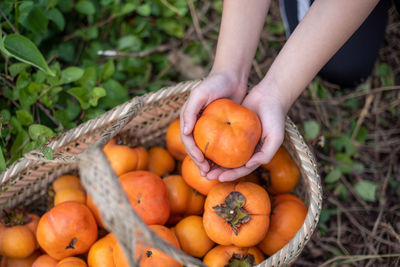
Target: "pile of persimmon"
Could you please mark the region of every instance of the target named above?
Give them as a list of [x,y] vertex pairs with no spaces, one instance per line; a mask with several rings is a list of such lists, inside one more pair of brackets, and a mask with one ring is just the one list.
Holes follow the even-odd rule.
[[[153,232],[176,248],[202,260],[208,266],[250,266],[261,262],[287,244],[301,227],[307,213],[307,208],[301,199],[291,193],[297,185],[300,175],[299,169],[286,149],[282,146],[271,161],[250,174],[231,182],[221,182],[201,176],[199,169],[187,154],[181,140],[179,118],[168,126],[165,137],[166,147],[131,147],[122,143],[118,137],[113,139],[104,147],[104,151],[133,209]],[[85,191],[78,176],[66,174],[55,179],[49,191],[50,203],[48,211],[40,217],[22,210],[4,211],[0,226],[0,252],[2,256],[2,267],[12,266],[57,267],[78,266],[101,267],[122,267],[129,266],[124,251],[114,235],[105,228],[100,210]],[[252,155],[261,135],[261,125],[256,114],[252,111],[229,100],[218,100],[210,104],[202,113],[194,129],[194,139],[206,157],[215,164],[227,168],[235,168],[244,165]],[[150,246],[137,243],[136,256],[141,266],[183,266],[170,256]]]

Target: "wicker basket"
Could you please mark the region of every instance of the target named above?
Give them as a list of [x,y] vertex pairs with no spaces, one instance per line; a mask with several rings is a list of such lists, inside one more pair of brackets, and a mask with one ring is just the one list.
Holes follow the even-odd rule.
[[[57,177],[63,174],[79,171],[83,185],[101,211],[105,226],[113,232],[126,252],[133,251],[128,253],[131,266],[137,266],[135,259],[135,245],[137,241],[147,244],[170,255],[186,266],[205,266],[200,260],[189,256],[181,251],[171,246],[154,234],[144,223],[132,209],[123,191],[102,150],[105,143],[113,136],[118,133],[133,146],[140,144],[148,147],[163,144],[166,129],[169,124],[179,116],[179,110],[185,101],[191,89],[197,85],[200,81],[192,81],[178,84],[141,97],[135,97],[130,101],[117,107],[95,119],[89,121],[67,132],[56,140],[52,141],[49,145],[54,151],[54,160],[46,160],[40,151],[32,151],[16,162],[0,175],[0,204],[2,208],[9,208],[23,205],[33,207],[39,206],[49,184]],[[314,158],[294,124],[288,118],[286,122],[286,128],[284,144],[301,169],[301,179],[296,192],[304,201],[308,207],[308,213],[302,226],[293,239],[283,248],[257,266],[281,266],[290,265],[298,256],[314,231],[319,218],[322,202],[322,195],[319,177]],[[134,230],[139,231],[140,235],[134,234]]]

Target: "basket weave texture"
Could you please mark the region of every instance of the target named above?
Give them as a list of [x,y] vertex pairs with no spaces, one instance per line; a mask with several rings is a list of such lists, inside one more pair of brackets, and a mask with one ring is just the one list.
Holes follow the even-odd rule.
[[[140,97],[136,97],[104,114],[81,125],[67,132],[57,139],[47,144],[54,150],[54,160],[46,160],[41,151],[32,151],[17,161],[0,175],[0,204],[3,209],[23,205],[35,205],[47,192],[48,185],[57,177],[63,174],[79,171],[83,185],[99,208],[106,228],[113,232],[125,251],[131,266],[139,266],[135,259],[135,246],[136,242],[147,244],[168,254],[186,266],[206,266],[198,259],[194,258],[175,248],[154,234],[133,210],[106,158],[101,148],[115,135],[119,134],[130,146],[141,145],[148,147],[164,144],[165,140],[164,136],[168,125],[179,116],[179,110],[186,100],[190,92],[201,81],[191,81],[178,84]],[[322,204],[322,194],[319,176],[314,157],[294,124],[287,118],[286,122],[284,144],[300,168],[301,178],[296,193],[306,204],[308,208],[308,213],[301,228],[287,245],[257,266],[269,267],[289,265],[295,261],[310,238],[318,222]]]

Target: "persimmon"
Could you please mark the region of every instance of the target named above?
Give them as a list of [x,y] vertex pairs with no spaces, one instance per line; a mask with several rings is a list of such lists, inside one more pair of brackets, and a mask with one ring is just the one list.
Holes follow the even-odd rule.
[[205,202],[203,218],[204,229],[211,240],[221,245],[234,245],[240,247],[250,247],[255,245],[261,241],[265,236],[268,230],[269,225],[270,205],[270,201],[269,196],[265,189],[258,185],[250,182],[231,183],[221,183],[214,186],[208,194]]
[[44,255],[39,256],[34,262],[32,266],[33,267],[56,267],[59,261],[46,254],[42,254]]
[[1,232],[0,245],[2,253],[7,256],[11,258],[25,258],[32,254],[38,247],[38,244],[35,237],[35,233],[38,223],[39,218],[37,215],[28,213],[21,209],[14,209],[12,210],[4,210],[1,219]]
[[55,266],[58,267],[87,267],[87,265],[85,261],[80,258],[76,257],[67,257],[58,262],[59,263]]
[[261,180],[256,174],[252,173],[249,174],[240,178],[235,181],[238,182],[252,182],[256,184],[261,185]]
[[160,177],[157,175],[148,171],[131,171],[119,177],[119,180],[123,189],[127,195],[130,202],[133,208],[147,225],[156,224],[164,225],[170,214],[170,205],[168,199],[168,195],[166,186]]
[[182,164],[182,177],[189,186],[190,186],[199,192],[204,195],[207,195],[211,188],[217,184],[221,183],[220,182],[219,180],[208,180],[205,176],[201,176],[199,168],[189,156],[188,157],[187,155]]
[[39,251],[35,251],[29,256],[25,258],[11,258],[6,256],[2,256],[1,265],[1,267],[32,267],[36,259],[40,256],[40,252]]
[[114,259],[113,257],[113,253],[114,247],[117,241],[113,234],[109,233],[104,237],[96,241],[91,247],[89,251],[87,261],[89,266],[92,267],[115,267]]
[[86,203],[86,194],[84,189],[80,181],[79,177],[73,175],[64,175],[59,177],[55,179],[53,183],[52,188],[54,192],[54,205],[60,204],[60,203],[68,201],[76,201],[82,203]]
[[300,172],[298,167],[286,149],[282,145],[276,153],[269,163],[261,166],[270,172],[269,173],[266,178],[267,180],[267,189],[270,193],[275,194],[288,193],[292,191],[296,186],[299,180]]
[[276,201],[273,201],[272,209],[271,220],[270,226],[268,232],[265,237],[257,246],[267,255],[272,255],[280,249],[290,241],[301,227],[307,214],[307,208],[303,202],[297,198],[289,197],[285,194],[286,196],[280,200]]
[[286,193],[282,194],[274,195],[272,198],[272,206],[278,206],[276,205],[280,203],[279,202],[290,200],[295,201],[303,205],[304,203],[300,198],[293,194],[289,193]]
[[78,189],[70,188],[66,188],[62,190],[61,190],[56,193],[55,194],[54,201],[54,205],[57,205],[63,202],[72,201],[80,202],[81,203],[85,203],[86,201],[86,195],[85,191]]
[[168,197],[171,209],[171,214],[179,214],[196,215],[200,215],[202,212],[205,199],[203,195],[199,194],[188,185],[187,184],[180,175],[171,175],[162,179],[165,184],[168,192]]
[[52,185],[54,191],[57,192],[61,191],[62,189],[69,188],[73,188],[77,189],[84,190],[84,189],[79,178],[79,177],[73,175],[67,174],[68,175],[63,175],[55,179]]
[[204,229],[203,224],[203,220],[201,216],[192,215],[184,218],[176,224],[175,231],[180,244],[183,251],[194,257],[202,257],[213,247],[215,243],[208,237]]
[[88,207],[82,203],[70,201],[61,203],[47,212],[40,218],[36,233],[37,239],[42,249],[49,255],[54,258],[59,260],[68,257],[84,253],[88,251],[92,244],[96,241],[98,233],[95,219]]
[[99,209],[93,201],[89,194],[86,197],[86,204],[87,206],[91,211],[95,218],[96,222],[99,227],[104,228],[104,226]]
[[161,147],[153,147],[149,149],[149,171],[150,171],[160,176],[163,176],[172,172],[175,168],[175,160],[167,150]]
[[142,147],[132,148],[125,145],[121,145],[117,144],[117,139],[113,138],[106,144],[103,150],[107,157],[109,161],[111,166],[115,172],[117,176],[119,176],[130,171],[139,170],[143,170],[147,169],[148,161],[148,155],[147,151]]
[[183,161],[187,154],[183,143],[181,139],[180,132],[180,122],[179,118],[175,120],[168,126],[166,134],[166,145],[167,149],[171,154],[172,156],[178,160]]
[[[158,266],[169,267],[181,267],[182,265],[171,257],[164,253],[160,251],[153,248],[147,247],[137,244],[136,249],[136,257],[140,262],[140,267],[154,267]],[[160,225],[150,225],[149,228],[154,231],[157,235],[169,243],[180,250],[180,246],[177,238],[173,232],[168,228],[164,226]],[[113,255],[115,264],[116,267],[129,267],[128,262],[122,248],[118,242],[117,242],[115,246]]]
[[219,245],[209,251],[204,257],[203,261],[207,266],[212,267],[220,267],[243,266],[252,266],[260,263],[264,260],[264,256],[260,250],[256,247],[243,248],[232,246],[225,246]]
[[261,123],[256,113],[249,109],[228,99],[218,99],[209,104],[202,113],[200,117],[195,124],[193,134],[194,139],[197,145],[206,157],[214,162],[218,165],[227,168],[236,168],[245,164],[253,154],[256,146],[261,136]]

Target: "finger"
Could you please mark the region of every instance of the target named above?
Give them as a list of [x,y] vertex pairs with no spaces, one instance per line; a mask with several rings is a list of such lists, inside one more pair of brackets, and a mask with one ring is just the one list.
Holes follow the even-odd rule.
[[259,165],[257,165],[250,168],[248,168],[245,166],[233,169],[228,169],[219,175],[218,179],[222,182],[226,182],[235,180],[244,176],[247,175],[255,170]]
[[281,145],[283,141],[283,134],[273,134],[275,135],[271,135],[264,139],[264,142],[259,152],[256,152],[246,164],[246,167],[249,168],[263,164],[265,164],[269,162],[275,154]]
[[219,178],[217,177],[219,177],[221,173],[225,172],[227,169],[228,171],[228,169],[218,166],[214,167],[213,166],[212,170],[210,170],[207,174],[206,178],[210,180],[215,180]]
[[207,98],[203,96],[196,93],[198,91],[193,91],[193,92],[188,99],[185,104],[184,110],[183,108],[181,112],[182,129],[184,135],[189,135],[193,130],[195,124],[197,120],[197,117],[202,108],[206,105],[207,99]]

